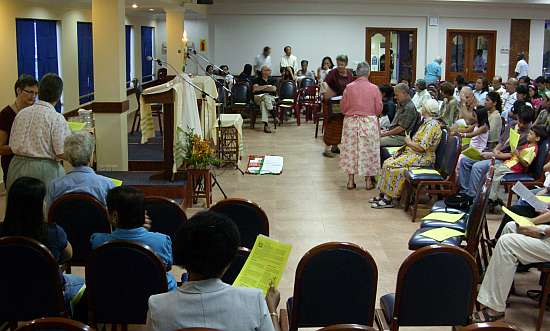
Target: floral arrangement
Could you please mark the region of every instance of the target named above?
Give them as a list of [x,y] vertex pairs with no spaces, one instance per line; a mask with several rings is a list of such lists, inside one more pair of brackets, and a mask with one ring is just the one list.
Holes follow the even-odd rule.
[[193,130],[183,131],[182,133],[184,137],[184,152],[183,162],[188,168],[199,169],[207,169],[212,166],[216,166],[220,164],[219,158],[216,158],[214,149],[211,146],[210,142],[195,134]]

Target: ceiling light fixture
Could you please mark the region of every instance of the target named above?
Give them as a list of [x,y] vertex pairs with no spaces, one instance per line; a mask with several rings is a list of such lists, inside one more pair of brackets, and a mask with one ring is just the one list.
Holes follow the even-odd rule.
[[137,7],[138,9],[138,6],[135,2],[133,5],[132,3],[132,8],[136,9]]
[[153,8],[149,8],[149,11],[154,11],[154,9]]

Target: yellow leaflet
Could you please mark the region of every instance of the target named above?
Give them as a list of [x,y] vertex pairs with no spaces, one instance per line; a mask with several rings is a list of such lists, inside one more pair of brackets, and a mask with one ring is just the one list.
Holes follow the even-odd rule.
[[461,219],[465,214],[463,213],[455,214],[439,212],[434,212],[424,217],[423,220],[435,220],[447,222],[451,223],[455,223]]
[[470,159],[475,161],[479,160],[483,160],[482,159],[481,153],[478,150],[471,146],[462,152],[462,154]]
[[519,133],[514,129],[510,129],[510,134],[509,143],[512,151],[514,151],[517,149],[520,137]]
[[505,214],[506,214],[513,219],[512,220],[516,222],[519,226],[525,226],[523,227],[531,226],[535,226],[533,222],[529,218],[519,215],[515,213],[503,206],[502,209]]
[[288,257],[292,247],[291,245],[279,242],[263,235],[259,235],[256,240],[251,252],[241,271],[232,286],[238,287],[259,288],[266,295],[271,283],[277,288],[288,261]]
[[457,230],[441,227],[443,228],[437,228],[429,230],[420,234],[421,235],[425,237],[433,239],[439,242],[441,242],[450,238],[455,237],[464,236],[464,233]]
[[83,130],[85,128],[86,124],[87,123],[77,122],[67,122],[70,129],[70,130],[74,132]]
[[415,169],[411,170],[412,173],[417,175],[422,174],[434,174],[439,175],[439,172],[437,170],[431,169]]

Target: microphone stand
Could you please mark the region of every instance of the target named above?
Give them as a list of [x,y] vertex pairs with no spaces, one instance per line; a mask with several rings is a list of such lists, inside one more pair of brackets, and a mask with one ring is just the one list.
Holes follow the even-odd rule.
[[[167,66],[173,70],[179,78],[185,82],[190,86],[200,91],[201,93],[201,98],[203,105],[206,105],[206,98],[209,97],[213,100],[217,102],[217,99],[198,86],[192,82],[187,80],[183,74],[183,73],[180,74],[177,69],[167,62],[159,59],[151,59],[157,62],[158,65],[162,67],[164,63]],[[225,199],[227,199],[227,196],[216,177],[214,173],[211,173],[213,181],[212,187],[217,186],[220,190]],[[193,183],[187,183],[187,185],[192,184]]]
[[[222,69],[213,63],[212,63],[207,59],[199,54],[197,54],[196,50],[192,48],[189,48],[187,53],[189,58],[193,60],[198,66],[202,68],[197,58],[201,59],[205,62],[211,65],[220,72]],[[211,75],[207,73],[206,74],[213,79],[217,86],[221,86],[228,96],[231,96],[231,92],[225,85],[221,83]],[[219,130],[222,130],[221,117],[222,114],[225,114],[225,97],[221,109],[220,116],[218,116],[218,126]],[[235,167],[243,176],[245,173],[239,166],[237,158],[237,163]],[[192,59],[191,54],[195,55]],[[235,148],[239,149],[239,145]],[[221,140],[221,135],[219,139]],[[219,144],[221,144],[220,140]]]

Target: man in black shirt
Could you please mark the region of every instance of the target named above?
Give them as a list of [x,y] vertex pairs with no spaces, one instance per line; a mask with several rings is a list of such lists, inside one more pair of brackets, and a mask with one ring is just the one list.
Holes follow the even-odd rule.
[[254,102],[260,107],[262,118],[262,122],[264,122],[264,133],[271,133],[268,122],[269,120],[268,116],[269,112],[273,111],[275,100],[276,102],[276,90],[277,92],[276,84],[274,79],[270,77],[271,73],[271,69],[267,65],[263,65],[261,69],[261,76],[257,77],[253,82],[252,91],[254,95]]

